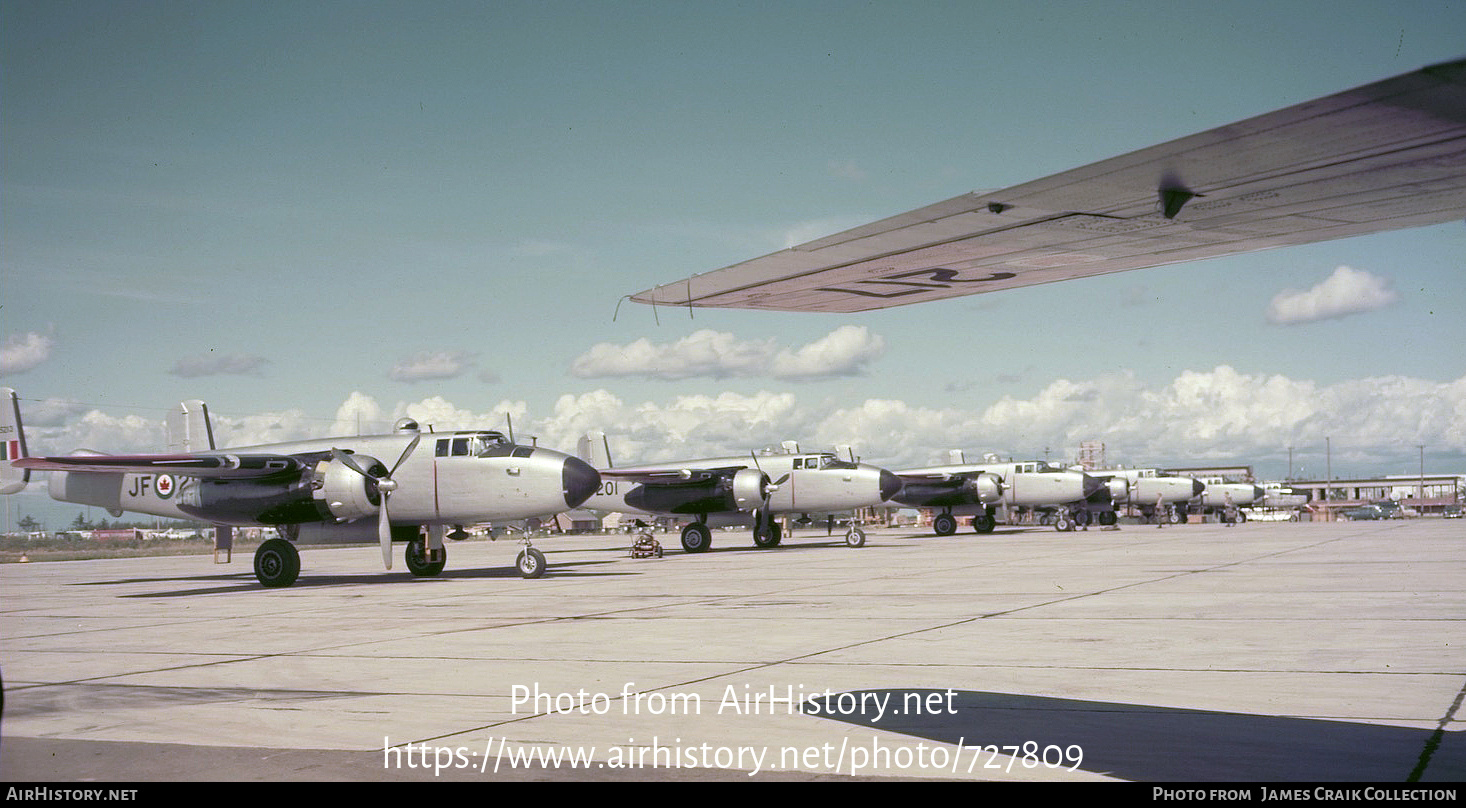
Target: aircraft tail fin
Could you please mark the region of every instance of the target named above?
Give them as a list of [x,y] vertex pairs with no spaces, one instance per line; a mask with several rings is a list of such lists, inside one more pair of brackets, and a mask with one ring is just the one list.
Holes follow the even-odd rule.
[[0,494],[14,494],[24,489],[29,479],[29,470],[18,469],[11,465],[11,461],[28,456],[22,427],[18,396],[14,390],[9,388],[0,388],[0,409],[4,409],[0,414]]
[[187,400],[180,403],[177,408],[169,412],[166,421],[166,430],[168,438],[168,452],[187,453],[217,449],[215,442],[207,406],[202,400]]
[[579,458],[598,470],[613,468],[608,443],[604,432],[596,430],[588,432],[579,439],[577,453]]

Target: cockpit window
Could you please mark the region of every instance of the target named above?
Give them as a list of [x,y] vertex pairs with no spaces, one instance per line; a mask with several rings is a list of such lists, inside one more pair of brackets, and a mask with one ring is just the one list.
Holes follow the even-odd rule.
[[819,461],[819,468],[824,469],[852,469],[857,467],[855,463],[843,460],[832,454],[825,454],[820,456]]
[[482,457],[508,454],[511,444],[500,432],[484,432],[439,439],[436,448],[436,456],[441,457],[451,456],[462,457]]

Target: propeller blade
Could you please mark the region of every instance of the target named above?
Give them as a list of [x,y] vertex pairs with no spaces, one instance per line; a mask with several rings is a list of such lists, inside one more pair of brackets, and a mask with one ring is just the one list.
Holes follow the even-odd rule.
[[421,439],[421,434],[415,434],[387,475],[390,478],[406,460],[410,454],[414,451]]
[[388,492],[383,490],[379,514],[378,531],[385,568],[390,571],[392,567],[392,543],[390,519],[388,509]]
[[366,471],[352,458],[351,454],[333,446],[332,451],[333,458],[362,476],[371,479],[375,479]]

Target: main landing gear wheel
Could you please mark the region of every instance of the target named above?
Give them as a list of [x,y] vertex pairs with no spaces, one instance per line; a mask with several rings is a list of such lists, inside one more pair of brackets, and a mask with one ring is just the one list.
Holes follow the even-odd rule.
[[982,534],[990,533],[994,530],[996,522],[995,518],[989,515],[983,514],[978,514],[973,517],[972,525],[975,532]]
[[866,539],[864,532],[855,527],[851,527],[845,535],[845,542],[849,547],[856,548],[864,546]]
[[711,546],[711,533],[705,523],[695,522],[685,526],[681,534],[681,543],[685,551],[691,553],[700,553],[706,551]]
[[943,513],[935,516],[932,523],[934,532],[939,536],[946,536],[954,534],[957,529],[957,520],[950,513]]
[[1117,524],[1117,514],[1113,511],[1101,511],[1098,515],[1098,523],[1102,526],[1108,527]]
[[532,547],[526,547],[518,556],[516,560],[516,566],[522,577],[529,579],[539,578],[544,574],[547,564],[545,557],[542,552]]
[[272,538],[260,544],[254,556],[254,571],[259,582],[267,588],[279,588],[291,586],[297,579],[300,568],[299,554],[295,546],[288,541],[278,538]]
[[405,552],[405,562],[410,572],[416,577],[430,577],[438,575],[444,568],[446,561],[446,548],[439,548],[438,553],[438,560],[429,562],[426,542],[420,538],[411,541],[407,544]]
[[1057,531],[1064,532],[1074,531],[1075,526],[1074,522],[1067,512],[1060,511],[1055,517],[1054,525]]
[[770,548],[778,546],[781,542],[781,528],[776,522],[762,527],[755,528],[753,536],[754,542],[757,547],[764,548]]

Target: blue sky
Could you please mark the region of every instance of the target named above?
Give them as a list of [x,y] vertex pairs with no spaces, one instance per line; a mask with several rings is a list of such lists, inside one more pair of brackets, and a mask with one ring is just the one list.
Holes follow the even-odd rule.
[[[619,297],[975,189],[1000,188],[1466,54],[1466,3],[857,3],[5,2],[0,8],[0,380],[24,397],[33,451],[157,449],[163,409],[182,398],[205,398],[228,436],[243,441],[296,437],[408,412],[447,428],[514,415],[516,430],[568,449],[580,429],[600,425],[626,460],[686,456],[793,438],[810,445],[855,442],[866,459],[896,465],[936,461],[948,448],[1071,457],[1082,438],[1105,440],[1113,460],[1134,464],[1253,463],[1264,476],[1283,476],[1290,444],[1305,473],[1322,470],[1323,437],[1332,438],[1335,473],[1411,473],[1423,443],[1430,468],[1466,471],[1466,223],[1445,225],[851,316],[647,309]],[[1275,297],[1319,288],[1345,266],[1346,313],[1285,325],[1268,319]]]

